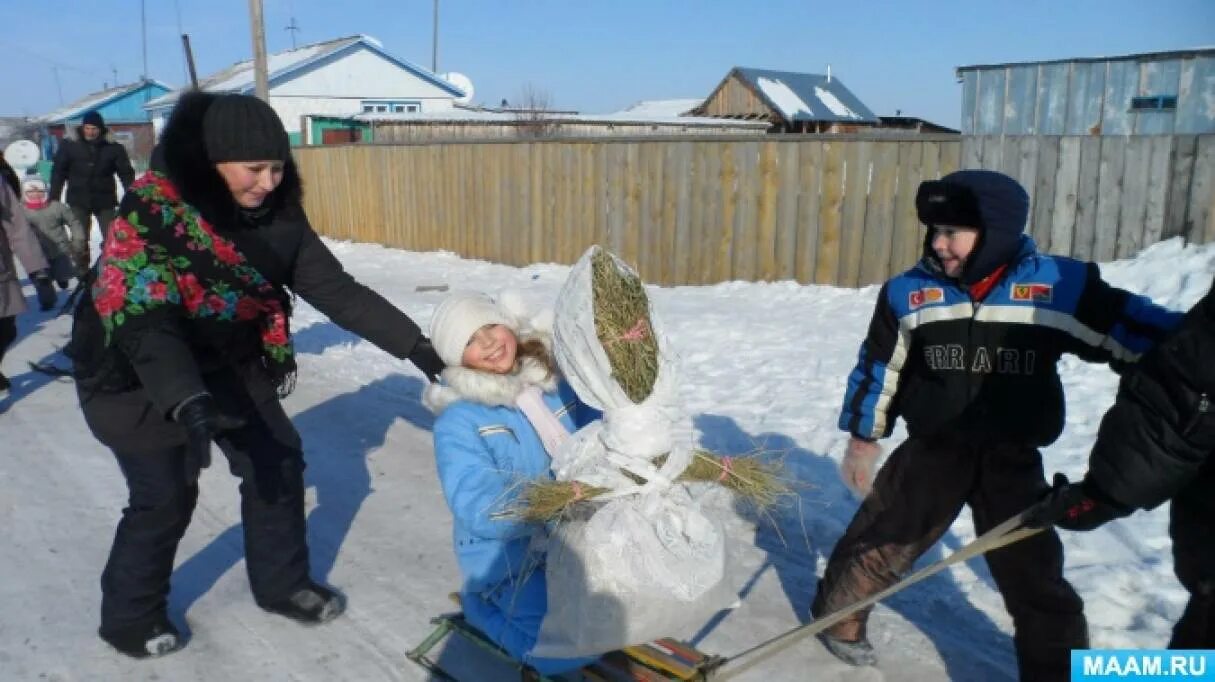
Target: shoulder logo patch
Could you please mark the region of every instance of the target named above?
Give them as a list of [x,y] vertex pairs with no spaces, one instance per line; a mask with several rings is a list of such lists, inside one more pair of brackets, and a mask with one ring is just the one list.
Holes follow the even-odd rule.
[[1053,297],[1053,285],[1036,283],[1015,283],[1012,287],[1010,296],[1013,301],[1031,302],[1040,303],[1048,303],[1052,301]]
[[928,304],[938,303],[944,300],[944,293],[943,288],[937,287],[927,287],[925,288],[913,291],[909,295],[909,306],[913,310]]

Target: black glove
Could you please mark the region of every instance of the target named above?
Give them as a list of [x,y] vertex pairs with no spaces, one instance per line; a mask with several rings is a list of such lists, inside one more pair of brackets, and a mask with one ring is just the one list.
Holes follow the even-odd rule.
[[1078,531],[1092,530],[1111,520],[1126,516],[1133,511],[1108,497],[1087,479],[1078,484],[1070,483],[1064,474],[1056,472],[1053,486],[1037,504],[1025,513],[1023,520],[1026,527],[1041,528],[1053,525],[1067,530]]
[[429,339],[421,337],[407,358],[432,382],[437,381],[439,374],[447,367],[438,355]]
[[57,294],[55,290],[49,274],[46,270],[40,270],[30,274],[30,278],[34,286],[40,309],[43,311],[48,311],[54,308],[57,302]]
[[219,413],[211,394],[200,394],[184,401],[174,410],[173,417],[185,429],[187,436],[185,464],[185,476],[188,485],[196,485],[201,470],[211,464],[211,443],[216,434],[242,427],[247,422],[242,417]]

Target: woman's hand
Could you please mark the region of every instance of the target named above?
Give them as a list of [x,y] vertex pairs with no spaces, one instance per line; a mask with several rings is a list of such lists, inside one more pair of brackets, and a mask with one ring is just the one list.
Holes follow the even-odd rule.
[[415,347],[409,354],[408,358],[432,383],[436,381],[446,365],[438,355],[429,339],[425,337],[420,337]]

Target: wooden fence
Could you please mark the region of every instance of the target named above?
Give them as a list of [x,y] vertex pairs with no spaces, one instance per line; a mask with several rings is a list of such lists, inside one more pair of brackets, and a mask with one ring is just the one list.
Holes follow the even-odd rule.
[[1016,178],[1031,192],[1032,206],[1029,230],[1041,250],[1088,260],[1105,261],[1131,256],[1152,243],[1178,235],[1198,244],[1215,240],[1215,135],[1155,135],[1151,136],[979,136],[962,138],[962,167],[998,169]]
[[645,281],[661,284],[704,284],[730,280],[783,280],[850,286],[879,282],[915,263],[924,233],[915,216],[914,195],[919,183],[965,166],[999,168],[1022,180],[1034,196],[1031,232],[1050,252],[1104,259],[1131,254],[1147,243],[1179,233],[1195,241],[1215,240],[1214,136],[1131,138],[960,138],[956,136],[861,137],[788,135],[767,137],[603,139],[465,142],[296,148],[295,153],[306,183],[305,204],[315,227],[324,235],[416,250],[450,250],[461,255],[514,265],[542,262],[572,263],[590,244],[600,243],[636,265]]

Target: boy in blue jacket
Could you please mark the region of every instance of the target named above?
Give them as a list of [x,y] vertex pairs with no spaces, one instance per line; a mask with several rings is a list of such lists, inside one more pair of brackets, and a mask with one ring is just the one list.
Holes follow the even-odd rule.
[[521,320],[485,296],[456,294],[444,301],[436,311],[431,324],[432,343],[448,367],[442,373],[443,383],[428,387],[424,400],[438,414],[434,427],[434,442],[440,483],[453,516],[453,542],[464,581],[461,591],[461,604],[467,621],[521,662],[547,676],[573,670],[593,662],[597,657],[572,659],[537,658],[531,654],[547,609],[544,555],[532,549],[532,538],[544,538],[544,525],[491,516],[512,504],[525,481],[551,476],[551,454],[567,435],[599,416],[597,412],[581,403],[569,385],[560,379],[550,352],[549,335],[540,331],[521,332]]
[[[1181,316],[1102,281],[1096,264],[1038,253],[1032,240],[1023,233],[1029,210],[1028,194],[1014,179],[994,171],[964,170],[921,184],[915,201],[919,218],[928,228],[922,262],[883,285],[856,366],[850,375],[839,424],[851,437],[840,469],[846,484],[866,498],[831,555],[811,611],[824,616],[892,585],[946,532],[965,504],[970,506],[978,535],[1036,503],[1047,488],[1039,449],[1057,439],[1064,422],[1064,396],[1055,365],[1064,352],[1120,369],[1137,358],[1176,325]],[[1013,622],[1015,648],[1022,680],[1069,680],[1070,649],[1087,647],[1088,639],[1082,601],[1063,576],[1063,550],[1057,535],[1049,530],[985,556]],[[872,665],[876,658],[866,636],[867,608],[828,630],[821,638],[833,654],[854,665]],[[875,440],[889,436],[897,417],[905,419],[909,438],[894,450],[872,479],[880,449]]]

